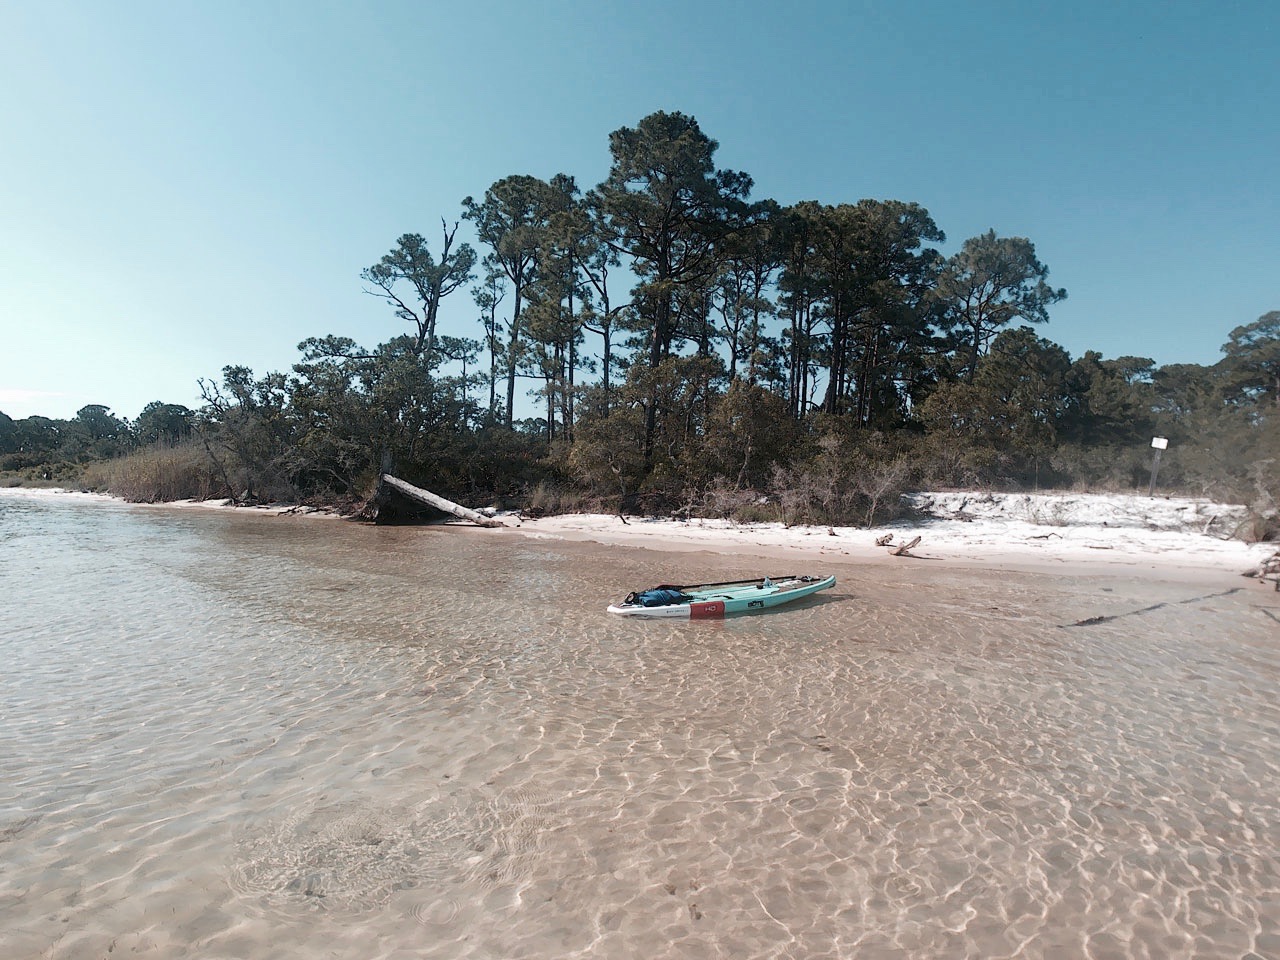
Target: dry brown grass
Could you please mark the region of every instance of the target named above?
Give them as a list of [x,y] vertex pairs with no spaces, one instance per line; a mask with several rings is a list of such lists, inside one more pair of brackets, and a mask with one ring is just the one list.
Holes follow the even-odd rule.
[[155,445],[119,458],[90,465],[85,469],[84,482],[88,487],[105,491],[130,502],[154,503],[188,499],[202,500],[229,495],[207,454],[198,443],[183,443],[175,445]]

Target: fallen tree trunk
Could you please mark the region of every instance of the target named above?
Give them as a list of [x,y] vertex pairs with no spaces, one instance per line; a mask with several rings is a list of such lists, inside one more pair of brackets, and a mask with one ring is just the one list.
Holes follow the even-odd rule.
[[382,474],[381,479],[384,484],[406,497],[484,527],[505,527],[502,522],[462,506],[421,488],[417,487],[389,474]]

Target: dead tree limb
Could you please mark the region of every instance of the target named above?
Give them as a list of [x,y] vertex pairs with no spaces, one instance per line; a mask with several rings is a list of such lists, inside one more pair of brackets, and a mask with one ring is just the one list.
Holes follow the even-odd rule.
[[389,487],[409,498],[484,527],[505,527],[502,522],[469,509],[421,488],[417,487],[389,474],[383,474],[381,480]]
[[921,537],[917,536],[909,542],[898,546],[890,551],[891,555],[896,556],[910,556],[909,551],[921,542]]

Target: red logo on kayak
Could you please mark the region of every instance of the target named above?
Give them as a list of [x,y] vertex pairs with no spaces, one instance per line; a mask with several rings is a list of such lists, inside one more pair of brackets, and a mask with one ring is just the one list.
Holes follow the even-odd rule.
[[723,601],[707,601],[703,602],[695,602],[690,605],[690,619],[698,619],[719,618],[724,616],[725,612],[725,605]]

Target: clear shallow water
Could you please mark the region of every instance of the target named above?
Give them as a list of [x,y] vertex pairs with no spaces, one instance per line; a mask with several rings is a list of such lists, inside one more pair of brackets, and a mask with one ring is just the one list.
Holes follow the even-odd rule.
[[1205,586],[948,571],[925,564],[838,568],[838,588],[787,612],[715,623],[628,622],[602,613],[608,600],[657,581],[756,574],[758,561],[705,554],[669,555],[538,541],[483,530],[381,529],[315,520],[160,510],[0,495],[0,957],[1279,957],[1280,938],[1280,601],[1251,582]]

